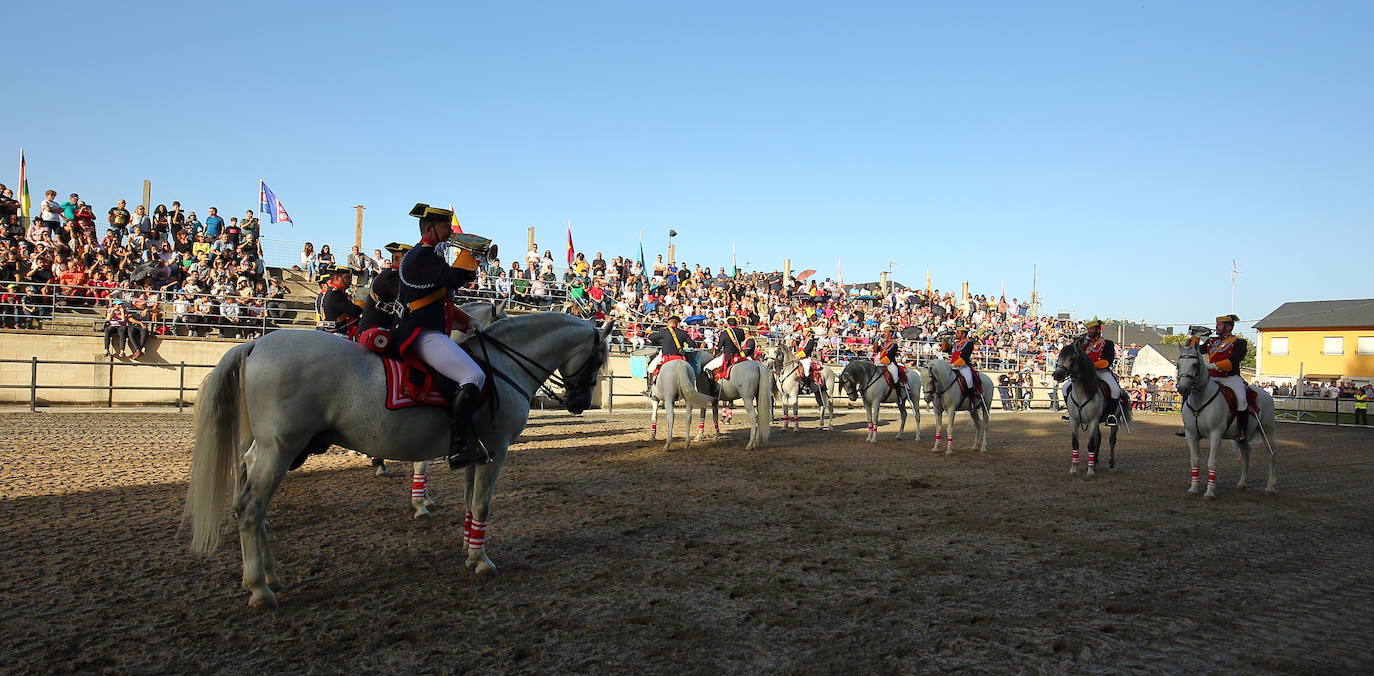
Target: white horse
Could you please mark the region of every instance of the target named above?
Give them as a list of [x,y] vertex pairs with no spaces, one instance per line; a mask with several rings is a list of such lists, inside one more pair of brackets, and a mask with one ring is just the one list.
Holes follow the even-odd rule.
[[1269,476],[1266,493],[1277,493],[1277,452],[1273,444],[1275,428],[1275,410],[1273,398],[1264,389],[1247,388],[1257,393],[1258,415],[1249,416],[1249,424],[1243,434],[1236,430],[1232,409],[1221,395],[1221,387],[1211,380],[1201,352],[1194,346],[1182,346],[1177,367],[1177,389],[1184,402],[1182,413],[1184,435],[1189,447],[1191,464],[1191,480],[1188,494],[1196,494],[1199,489],[1199,470],[1198,459],[1200,438],[1207,437],[1209,447],[1207,488],[1204,497],[1215,499],[1217,455],[1221,440],[1227,438],[1233,440],[1233,446],[1241,453],[1242,465],[1237,488],[1246,489],[1247,483],[1252,439],[1262,435],[1270,454]]
[[953,431],[957,410],[968,410],[975,429],[975,439],[972,448],[985,453],[987,449],[987,436],[993,387],[991,380],[986,374],[978,373],[982,388],[982,399],[978,398],[972,390],[968,397],[964,397],[956,378],[961,378],[946,359],[936,359],[927,365],[927,376],[930,380],[927,398],[932,404],[936,418],[935,444],[931,452],[938,452],[942,438],[941,431],[945,431],[946,455],[953,455]]
[[[769,349],[769,361],[775,374],[782,411],[783,429],[792,428],[794,432],[801,428],[799,415],[803,376],[800,372],[800,360],[787,358],[785,349],[778,344]],[[831,393],[835,391],[837,376],[829,366],[823,364],[819,367],[823,385],[819,387],[812,383],[812,396],[816,399],[819,416],[819,429],[833,429],[834,408]]]
[[[1080,459],[1079,448],[1079,432],[1092,428],[1089,438],[1086,477],[1094,477],[1101,444],[1100,420],[1104,410],[1112,402],[1102,390],[1105,385],[1097,374],[1097,370],[1082,345],[1082,341],[1077,339],[1062,348],[1057,358],[1053,376],[1056,381],[1071,380],[1071,386],[1066,396],[1068,414],[1071,426],[1071,474],[1077,474]],[[1122,402],[1118,407],[1116,424],[1110,425],[1108,468],[1115,468],[1114,452],[1119,425],[1129,432],[1132,421],[1130,406]]]
[[[773,375],[766,365],[754,360],[745,360],[731,365],[728,378],[714,381],[717,398],[710,401],[716,434],[720,434],[719,419],[720,415],[719,404],[732,402],[737,399],[742,400],[750,423],[750,436],[745,448],[750,451],[761,448],[771,435]],[[698,376],[698,390],[709,387],[710,376],[704,372]],[[704,432],[705,410],[701,409],[702,420],[698,428],[700,440]]]
[[662,362],[659,368],[659,372],[650,391],[650,399],[652,403],[651,426],[651,441],[657,438],[657,425],[658,411],[660,404],[666,408],[667,416],[667,432],[664,449],[670,449],[674,431],[676,402],[681,399],[686,410],[687,422],[684,445],[690,447],[693,409],[704,409],[712,404],[714,400],[710,397],[699,392],[696,386],[694,371],[687,361],[680,358]]
[[921,390],[921,381],[919,375],[913,378],[911,368],[905,371],[905,387],[889,385],[883,374],[884,368],[867,360],[857,359],[846,364],[838,379],[840,389],[848,394],[851,402],[862,396],[868,422],[866,440],[871,443],[877,443],[881,408],[882,403],[897,403],[899,411],[899,431],[895,439],[902,441],[907,417],[907,405],[911,406],[915,424],[915,440],[920,440],[920,412],[918,404]]
[[[234,506],[243,552],[243,586],[251,592],[250,607],[274,607],[281,584],[268,543],[266,516],[270,500],[288,470],[335,443],[380,458],[416,462],[445,455],[450,441],[450,412],[434,406],[389,410],[384,406],[385,378],[382,360],[362,346],[338,336],[314,331],[278,331],[230,349],[202,383],[196,407],[198,429],[184,518],[192,525],[192,550],[206,555],[218,548],[223,504],[236,477]],[[495,479],[506,460],[508,447],[528,421],[531,394],[548,379],[560,375],[566,389],[568,410],[576,414],[590,407],[598,374],[608,357],[609,321],[599,329],[590,322],[560,313],[541,313],[499,320],[468,342],[477,358],[490,364],[486,402],[473,415],[478,438],[494,460],[465,468],[465,564],[479,576],[492,576],[498,571],[486,553],[486,534]]]

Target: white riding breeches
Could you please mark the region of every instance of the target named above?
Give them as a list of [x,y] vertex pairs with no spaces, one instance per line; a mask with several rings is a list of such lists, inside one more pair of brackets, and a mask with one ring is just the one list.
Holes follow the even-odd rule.
[[973,372],[971,367],[967,366],[958,366],[956,367],[952,367],[954,371],[961,375],[965,382],[968,388],[974,388]]
[[903,384],[899,380],[899,372],[898,365],[894,363],[886,365],[886,368],[890,376],[893,383],[900,385]]
[[705,364],[704,368],[708,371],[714,371],[718,369],[723,365],[724,357],[723,355],[719,355],[714,358]]
[[[1119,399],[1122,394],[1119,384],[1111,371],[1104,369],[1095,371],[1097,376],[1102,382],[1108,383],[1111,399]],[[1071,380],[1066,379],[1061,385],[1061,392],[1067,402],[1068,393],[1068,389],[1071,384]]]
[[1242,411],[1246,410],[1248,405],[1247,396],[1247,387],[1243,379],[1238,375],[1230,375],[1232,376],[1213,377],[1213,380],[1223,387],[1229,388],[1235,396],[1236,402],[1236,411]]
[[808,357],[800,359],[802,378],[804,380],[809,378],[811,373],[811,366],[812,360]]
[[445,334],[438,331],[424,331],[416,338],[414,346],[417,354],[423,362],[441,374],[453,380],[460,385],[473,384],[480,390],[485,382],[485,374],[466,351]]
[[646,369],[646,373],[652,375],[657,368],[660,364],[662,360],[662,354],[660,354],[655,356],[649,363]]

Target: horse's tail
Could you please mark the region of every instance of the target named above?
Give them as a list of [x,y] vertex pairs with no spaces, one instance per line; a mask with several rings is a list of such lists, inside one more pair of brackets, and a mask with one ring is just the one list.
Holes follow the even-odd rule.
[[243,365],[255,346],[250,342],[232,348],[202,382],[195,406],[197,422],[196,440],[183,523],[189,521],[192,529],[191,550],[201,554],[211,554],[219,545],[223,505],[245,443],[252,435],[243,398]]
[[757,398],[755,405],[758,421],[758,439],[760,443],[769,441],[771,432],[773,405],[772,396],[776,381],[771,372],[766,366],[760,364],[759,373]]
[[677,380],[678,394],[688,408],[694,408],[701,409],[708,408],[712,405],[714,398],[701,393],[696,387],[694,379],[690,377],[690,371],[684,368],[684,372],[688,375]]
[[1134,422],[1131,403],[1127,402],[1122,402],[1118,404],[1118,408],[1120,415],[1120,426],[1123,432],[1130,433]]

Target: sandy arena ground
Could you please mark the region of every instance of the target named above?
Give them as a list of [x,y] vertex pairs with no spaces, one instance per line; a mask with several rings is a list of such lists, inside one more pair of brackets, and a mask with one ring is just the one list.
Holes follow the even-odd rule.
[[962,417],[956,456],[933,455],[929,414],[922,442],[894,442],[895,421],[885,425],[881,444],[863,444],[864,422],[854,411],[843,414],[838,432],[775,433],[768,449],[746,453],[738,422],[724,440],[669,453],[647,441],[646,416],[545,414],[533,419],[500,479],[488,546],[502,576],[480,581],[462,569],[459,476],[442,469],[431,477],[432,494],[444,508],[428,523],[409,519],[407,466],[392,462],[393,477],[374,478],[363,459],[336,452],[313,458],[287,477],[271,508],[272,545],[287,585],[275,615],[247,609],[236,536],[208,560],[193,557],[177,534],[193,433],[189,413],[0,413],[0,656],[4,672],[439,672],[458,671],[715,673],[748,671],[834,673],[1008,671],[1370,672],[1374,666],[1374,432],[1281,423],[1278,496],[1264,495],[1267,456],[1252,462],[1251,490],[1236,490],[1239,458],[1228,450],[1222,455],[1218,501],[1186,496],[1188,459],[1173,416],[1146,416],[1118,448],[1118,468],[1091,481],[1069,475],[1067,428],[1051,413],[995,414],[989,455],[969,452],[972,434]]

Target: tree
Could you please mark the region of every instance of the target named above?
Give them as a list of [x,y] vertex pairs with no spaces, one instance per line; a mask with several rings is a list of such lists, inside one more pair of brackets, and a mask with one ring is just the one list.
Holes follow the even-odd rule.
[[1187,340],[1189,336],[1185,334],[1171,334],[1163,337],[1163,344],[1170,344],[1183,345]]

